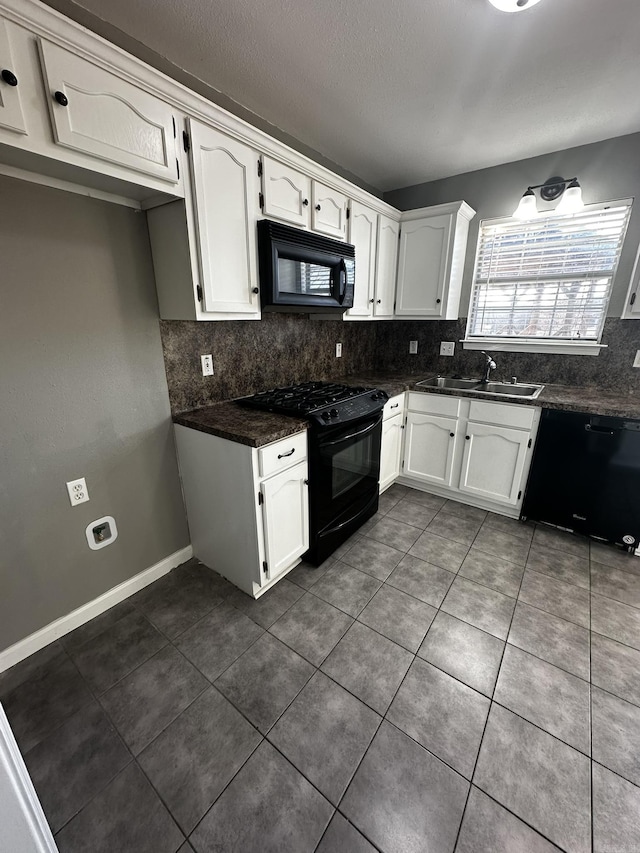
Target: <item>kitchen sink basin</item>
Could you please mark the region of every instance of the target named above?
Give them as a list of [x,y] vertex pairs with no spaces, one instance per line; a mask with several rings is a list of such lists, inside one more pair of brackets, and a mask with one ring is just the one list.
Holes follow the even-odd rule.
[[468,379],[436,376],[422,380],[416,383],[416,387],[427,388],[440,388],[460,391],[461,393],[470,392],[495,396],[518,397],[528,399],[536,399],[543,389],[545,385],[491,382],[483,383],[477,379]]
[[438,376],[423,380],[416,383],[418,387],[432,387],[462,390],[474,390],[480,386],[480,381],[476,379],[461,379]]

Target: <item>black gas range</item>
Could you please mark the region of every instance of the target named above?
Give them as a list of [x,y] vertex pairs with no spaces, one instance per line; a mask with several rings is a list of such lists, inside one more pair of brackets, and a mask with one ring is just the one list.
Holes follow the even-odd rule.
[[378,509],[382,409],[389,396],[385,392],[375,388],[354,387],[337,383],[307,382],[260,393],[238,400],[239,404],[253,408],[307,418],[311,427],[308,438],[309,472],[310,547],[303,559],[318,566]]

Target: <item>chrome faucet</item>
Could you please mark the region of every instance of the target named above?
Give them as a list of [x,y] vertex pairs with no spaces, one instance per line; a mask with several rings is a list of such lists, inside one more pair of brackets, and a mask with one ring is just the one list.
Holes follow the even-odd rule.
[[490,372],[496,369],[497,365],[493,358],[488,352],[482,351],[482,353],[485,357],[486,361],[481,381],[482,384],[486,384],[489,380]]

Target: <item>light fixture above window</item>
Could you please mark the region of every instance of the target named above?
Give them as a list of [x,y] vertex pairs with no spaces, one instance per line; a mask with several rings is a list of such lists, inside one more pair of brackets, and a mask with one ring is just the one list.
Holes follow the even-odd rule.
[[576,177],[568,179],[557,176],[548,179],[544,184],[529,186],[523,195],[513,215],[513,219],[525,220],[534,218],[539,215],[536,198],[534,190],[539,189],[541,201],[551,202],[563,196],[554,212],[559,215],[571,214],[582,210],[584,206],[581,187]]
[[531,7],[541,0],[489,0],[490,3],[496,8],[501,11],[508,12],[515,12],[522,11]]

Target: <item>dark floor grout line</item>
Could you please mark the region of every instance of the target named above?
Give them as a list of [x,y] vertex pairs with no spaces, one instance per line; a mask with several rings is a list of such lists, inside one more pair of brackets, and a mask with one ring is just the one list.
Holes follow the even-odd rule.
[[589,756],[590,761],[589,766],[589,785],[590,809],[591,849],[595,850],[594,827],[594,799],[593,776],[593,693],[592,686],[593,682],[592,677],[592,616],[591,612],[592,608],[591,583],[591,564],[589,561],[589,749],[590,747]]

